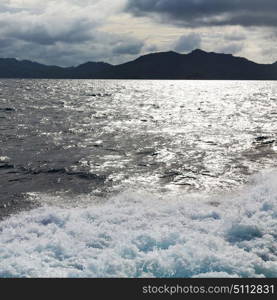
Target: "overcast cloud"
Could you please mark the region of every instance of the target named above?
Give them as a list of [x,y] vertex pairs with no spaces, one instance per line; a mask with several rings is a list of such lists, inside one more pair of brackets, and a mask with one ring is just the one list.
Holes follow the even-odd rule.
[[15,57],[21,59],[29,59],[48,64],[56,64],[66,66],[75,65],[88,61],[104,61],[115,64],[134,59],[138,56],[153,51],[164,51],[173,50],[186,53],[196,48],[201,48],[208,51],[218,51],[240,55],[258,62],[273,62],[277,60],[276,48],[277,38],[277,0],[126,0],[1,0],[0,7],[0,57]]
[[193,33],[189,33],[191,34],[181,36],[177,41],[175,45],[174,49],[179,52],[188,52],[190,51],[201,47],[201,38],[199,34]]
[[134,55],[138,55],[145,43],[132,36],[123,35],[119,32],[110,33],[101,31],[101,27],[111,15],[115,14],[122,10],[122,6],[125,1],[118,0],[114,1],[106,0],[91,1],[87,0],[70,0],[64,1],[50,0],[44,2],[36,0],[4,0],[0,6],[0,56],[5,57],[9,57],[14,56],[20,58],[26,58],[36,60],[46,63],[56,63],[62,65],[68,65],[81,63],[85,60],[106,60],[110,62],[118,62],[123,61]]

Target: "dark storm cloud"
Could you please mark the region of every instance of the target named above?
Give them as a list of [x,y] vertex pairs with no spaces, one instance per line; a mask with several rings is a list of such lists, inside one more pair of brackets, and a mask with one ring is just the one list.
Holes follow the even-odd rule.
[[7,48],[13,45],[15,41],[13,38],[0,38],[0,50],[3,49]]
[[253,26],[277,26],[277,19],[276,15],[277,11],[277,0],[193,0],[129,0],[125,9],[137,16],[143,16],[152,15],[161,17],[171,23],[193,27],[208,26],[232,25]]

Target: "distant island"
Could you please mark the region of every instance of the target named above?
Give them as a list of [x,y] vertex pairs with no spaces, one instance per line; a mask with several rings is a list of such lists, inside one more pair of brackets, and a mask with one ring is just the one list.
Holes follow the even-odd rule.
[[0,58],[0,78],[29,78],[52,79],[181,79],[226,80],[277,80],[277,62],[270,64],[260,64],[253,62],[241,57],[236,57],[230,54],[222,54],[211,52],[207,52],[197,49],[188,54],[181,54],[171,51],[148,54],[140,57],[132,61],[118,65],[113,65],[102,62],[88,62],[75,67],[69,67],[49,66],[26,60],[19,61],[13,58]]

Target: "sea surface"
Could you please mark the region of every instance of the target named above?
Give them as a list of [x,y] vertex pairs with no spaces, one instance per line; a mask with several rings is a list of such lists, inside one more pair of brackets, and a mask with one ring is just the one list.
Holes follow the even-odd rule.
[[0,277],[277,277],[277,81],[149,81],[83,80],[1,80],[0,85]]

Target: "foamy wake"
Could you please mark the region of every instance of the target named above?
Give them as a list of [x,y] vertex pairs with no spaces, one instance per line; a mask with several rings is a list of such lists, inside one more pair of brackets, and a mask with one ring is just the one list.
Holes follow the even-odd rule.
[[198,196],[158,197],[146,193],[126,192],[101,205],[92,205],[86,208],[60,208],[48,206],[13,216],[0,223],[0,277],[7,277],[206,277],[277,277],[277,202],[276,172],[259,178],[260,183],[246,189],[238,195],[223,196],[216,199],[209,199]]

